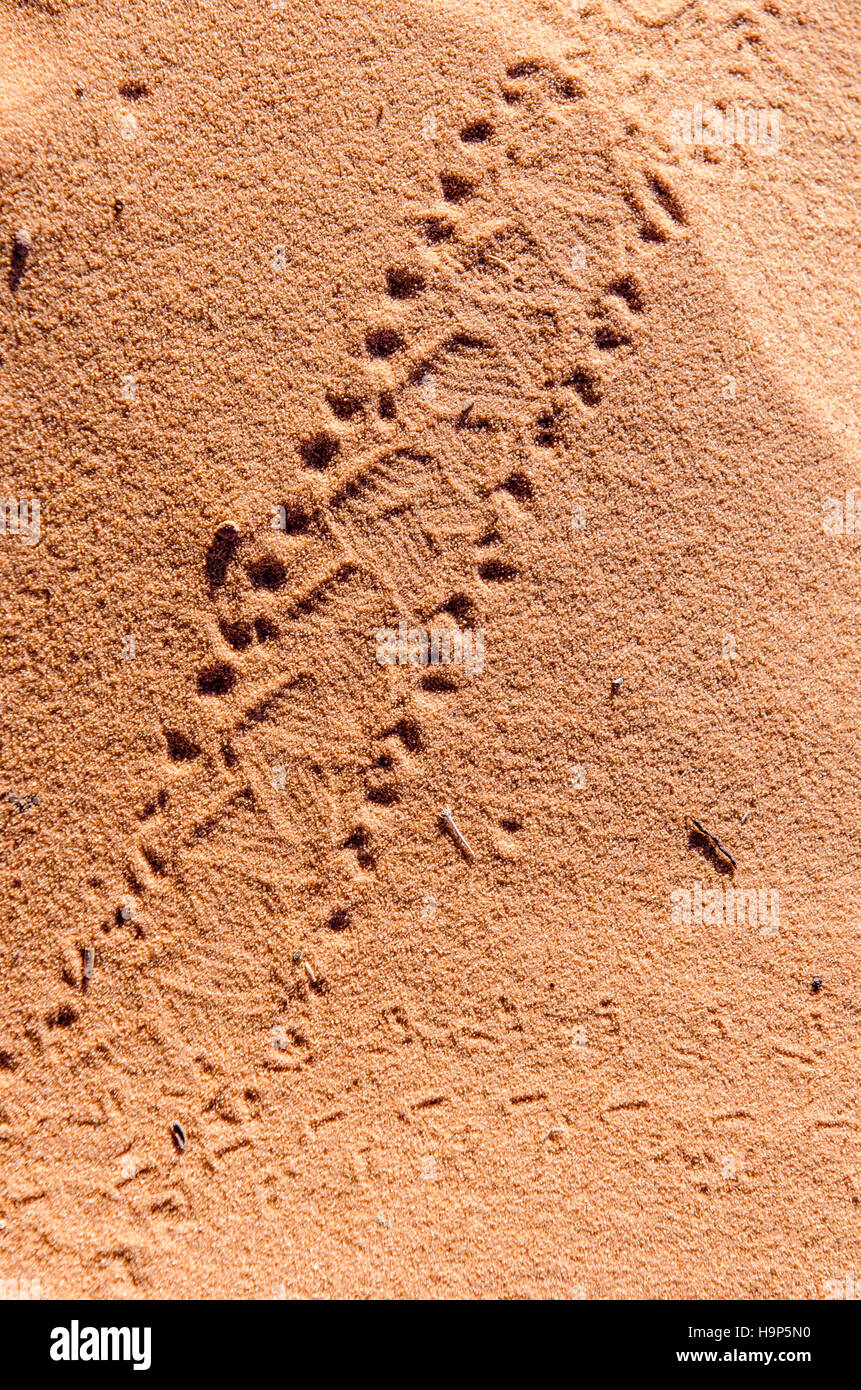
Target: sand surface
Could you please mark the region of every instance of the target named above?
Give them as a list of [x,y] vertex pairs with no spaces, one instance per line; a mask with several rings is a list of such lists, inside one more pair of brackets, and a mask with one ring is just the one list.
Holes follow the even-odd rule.
[[[0,1000],[0,1273],[61,1297],[819,1298],[849,1270],[861,1281],[859,1094],[859,689],[861,524],[826,527],[859,471],[858,8],[847,0],[531,3],[521,0],[244,0],[223,4],[3,0],[0,10],[3,282],[0,330],[0,484],[5,498],[40,501],[40,535],[0,534],[3,603]],[[780,111],[779,146],[679,144],[668,135],[671,112],[698,104]],[[484,663],[380,665],[376,632],[397,626],[482,635]],[[729,849],[736,870],[685,827],[692,814]],[[472,858],[439,818],[449,805]]]

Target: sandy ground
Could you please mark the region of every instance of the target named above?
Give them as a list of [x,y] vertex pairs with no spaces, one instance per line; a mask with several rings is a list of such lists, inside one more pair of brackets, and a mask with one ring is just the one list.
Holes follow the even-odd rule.
[[[857,9],[847,0],[546,3],[245,0],[221,5],[3,0],[0,12],[3,272],[0,353],[0,484],[19,509],[0,538],[3,595],[0,1009],[0,1275],[63,1297],[821,1298],[860,1274],[858,660],[861,635],[859,444]],[[673,141],[670,120],[698,105],[779,112],[779,144]],[[483,661],[420,665],[422,631],[483,640]],[[377,633],[404,622],[414,663],[380,664]],[[685,824],[689,814],[721,840],[737,868]],[[448,805],[471,855],[439,817]]]

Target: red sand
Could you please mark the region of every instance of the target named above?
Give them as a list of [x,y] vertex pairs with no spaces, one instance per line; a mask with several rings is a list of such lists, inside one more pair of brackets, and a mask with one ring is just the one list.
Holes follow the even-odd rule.
[[[858,1236],[858,769],[859,535],[847,526],[845,495],[858,477],[857,119],[852,90],[859,18],[849,3],[491,4],[119,5],[7,4],[0,11],[3,235],[30,234],[4,280],[0,374],[5,498],[40,501],[40,535],[0,534],[4,602],[0,1027],[0,1271],[61,1297],[358,1297],[817,1298],[861,1263]],[[669,116],[702,103],[780,111],[779,147],[674,145]],[[483,669],[378,664],[377,631],[407,627],[483,634]],[[684,826],[695,815],[738,861],[735,874]],[[467,856],[439,818],[445,805],[475,853]],[[754,891],[740,922],[728,889]]]

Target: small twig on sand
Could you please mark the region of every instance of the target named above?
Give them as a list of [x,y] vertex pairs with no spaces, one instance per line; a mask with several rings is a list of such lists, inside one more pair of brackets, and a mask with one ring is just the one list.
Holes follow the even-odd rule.
[[691,816],[686,816],[686,825],[690,833],[701,838],[722,858],[727,861],[735,869],[739,866],[732,855],[721,842],[696,819]]
[[441,818],[465,855],[471,860],[475,858],[474,851],[453,820],[453,816],[450,807],[443,807],[441,811]]

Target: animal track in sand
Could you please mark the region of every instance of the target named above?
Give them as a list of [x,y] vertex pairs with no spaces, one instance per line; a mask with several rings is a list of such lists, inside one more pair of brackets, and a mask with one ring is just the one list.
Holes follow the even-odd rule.
[[456,173],[444,173],[439,176],[444,199],[453,204],[463,203],[472,197],[476,188],[476,182]]
[[209,664],[198,673],[197,682],[197,689],[200,694],[206,696],[222,696],[227,694],[232,688],[236,680],[236,671],[234,667],[223,661],[217,661]]
[[[251,892],[253,825],[290,853],[294,873],[327,885],[332,909],[312,908],[310,925],[342,932],[356,920],[362,880],[382,872],[392,829],[411,813],[429,738],[421,722],[459,695],[460,672],[391,667],[381,682],[368,633],[398,617],[439,615],[471,628],[520,576],[504,546],[504,512],[515,526],[540,499],[543,461],[565,454],[571,418],[604,408],[613,373],[647,330],[648,242],[687,233],[683,203],[662,173],[624,169],[595,192],[607,209],[587,228],[557,171],[556,141],[578,150],[585,99],[578,75],[530,57],[508,65],[498,102],[455,127],[440,151],[431,205],[405,220],[403,248],[380,270],[378,309],[351,346],[353,375],[330,381],[321,396],[317,421],[294,444],[300,480],[280,505],[276,535],[265,524],[218,526],[203,560],[210,651],[194,678],[198,704],[192,726],[174,717],[165,733],[165,780],[153,797],[128,869],[127,884],[137,897],[181,881],[181,863],[208,853],[227,825],[240,843],[248,825],[248,868],[239,849],[236,871]],[[348,692],[351,706],[338,717],[355,726],[346,773],[321,723],[321,710]],[[569,206],[572,241],[587,242],[587,266],[571,270],[569,247],[553,243],[557,209]],[[621,257],[615,233],[623,224],[643,250]],[[329,634],[339,633],[340,671],[327,672]],[[504,511],[475,525],[488,502]],[[457,457],[460,484],[453,486],[447,458]],[[469,560],[460,539],[467,535],[479,552]]]
[[623,300],[632,313],[640,314],[644,312],[644,302],[642,292],[633,277],[629,275],[624,275],[613,281],[607,286],[607,293]]
[[376,358],[387,359],[403,349],[405,344],[404,339],[399,332],[391,328],[380,328],[367,331],[366,337],[366,345],[369,356]]
[[320,431],[308,439],[300,443],[298,451],[303,464],[307,468],[319,471],[327,469],[334,461],[340,452],[340,442],[336,437],[325,431]]
[[492,139],[495,133],[493,124],[488,119],[479,119],[470,123],[460,131],[460,137],[461,141],[469,144],[486,142]]
[[426,278],[421,272],[411,268],[403,267],[389,267],[386,273],[386,285],[389,296],[397,300],[405,300],[417,298],[426,288]]
[[497,583],[508,582],[516,578],[517,570],[515,566],[498,559],[491,560],[480,563],[477,571],[480,578],[487,583]]

